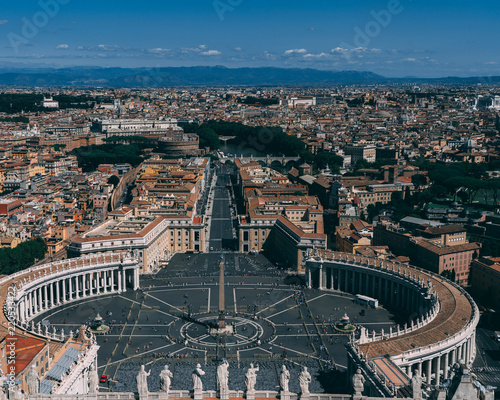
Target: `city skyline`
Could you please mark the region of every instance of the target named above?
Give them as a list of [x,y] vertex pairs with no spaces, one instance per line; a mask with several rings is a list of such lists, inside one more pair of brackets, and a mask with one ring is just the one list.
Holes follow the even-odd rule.
[[129,67],[209,66],[307,68],[338,71],[345,70],[370,71],[389,77],[499,76],[500,55],[495,54],[495,20],[500,5],[492,1],[483,2],[482,8],[465,1],[430,4],[408,0],[399,0],[346,3],[319,0],[312,4],[296,1],[275,1],[269,4],[259,0],[250,1],[240,0],[191,1],[179,3],[145,1],[140,9],[131,1],[99,3],[92,1],[86,3],[64,0],[46,0],[9,4],[9,10],[0,15],[0,44],[4,49],[0,58],[0,68],[5,69],[78,66]]

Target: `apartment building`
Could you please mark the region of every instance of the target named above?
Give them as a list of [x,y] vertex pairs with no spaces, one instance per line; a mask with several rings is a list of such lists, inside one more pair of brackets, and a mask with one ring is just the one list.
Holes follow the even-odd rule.
[[194,217],[184,216],[151,216],[146,208],[141,211],[137,208],[123,208],[109,214],[110,219],[97,227],[79,236],[72,239],[68,247],[68,257],[77,257],[81,255],[122,250],[129,250],[134,252],[140,260],[140,273],[149,273],[163,265],[177,252],[196,251],[203,251],[205,247],[205,231],[204,218],[199,216]]

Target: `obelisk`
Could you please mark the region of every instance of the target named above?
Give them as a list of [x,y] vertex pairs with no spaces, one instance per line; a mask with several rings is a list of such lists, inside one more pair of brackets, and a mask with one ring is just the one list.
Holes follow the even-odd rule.
[[219,332],[222,332],[225,328],[225,299],[224,276],[224,263],[220,261],[219,289],[219,313],[218,324]]

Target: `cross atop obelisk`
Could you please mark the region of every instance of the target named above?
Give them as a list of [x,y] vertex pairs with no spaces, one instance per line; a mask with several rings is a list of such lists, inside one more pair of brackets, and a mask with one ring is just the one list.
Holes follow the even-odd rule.
[[219,330],[221,330],[225,329],[225,299],[224,276],[224,263],[220,261],[219,289],[219,313],[218,326]]

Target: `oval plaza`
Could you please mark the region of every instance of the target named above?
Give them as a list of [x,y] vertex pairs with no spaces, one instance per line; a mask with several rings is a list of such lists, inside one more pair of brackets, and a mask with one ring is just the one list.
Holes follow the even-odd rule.
[[[348,361],[348,377],[362,375],[364,380],[364,394],[373,397],[394,397],[421,398],[414,384],[417,377],[428,387],[438,387],[455,372],[458,364],[465,369],[471,365],[475,357],[475,331],[479,318],[478,309],[471,297],[459,286],[435,274],[402,264],[344,253],[317,251],[311,254],[306,263],[306,285],[325,292],[344,292],[373,298],[383,305],[398,306],[408,317],[407,323],[385,331],[370,330],[360,327],[347,343]],[[15,326],[19,338],[47,343],[50,349],[46,356],[51,361],[36,363],[41,380],[38,398],[57,394],[62,396],[89,395],[89,384],[96,372],[98,346],[92,334],[81,329],[77,332],[52,329],[32,322],[36,316],[65,303],[76,303],[99,296],[138,290],[140,262],[131,252],[119,251],[114,253],[93,254],[34,267],[4,278],[0,282],[3,303],[2,328],[4,338],[8,336],[7,325]],[[46,376],[48,370],[50,375],[56,357],[62,369],[64,362],[72,354],[76,354],[58,383]],[[123,393],[92,393],[94,397],[116,399],[135,395]],[[318,399],[348,398],[352,395],[309,394]],[[266,393],[256,393],[257,397],[275,398],[279,395],[270,388]],[[178,393],[176,397],[188,397],[190,393]],[[14,287],[15,296],[8,295]],[[291,393],[293,399],[299,395]],[[354,396],[362,394],[354,391]]]

